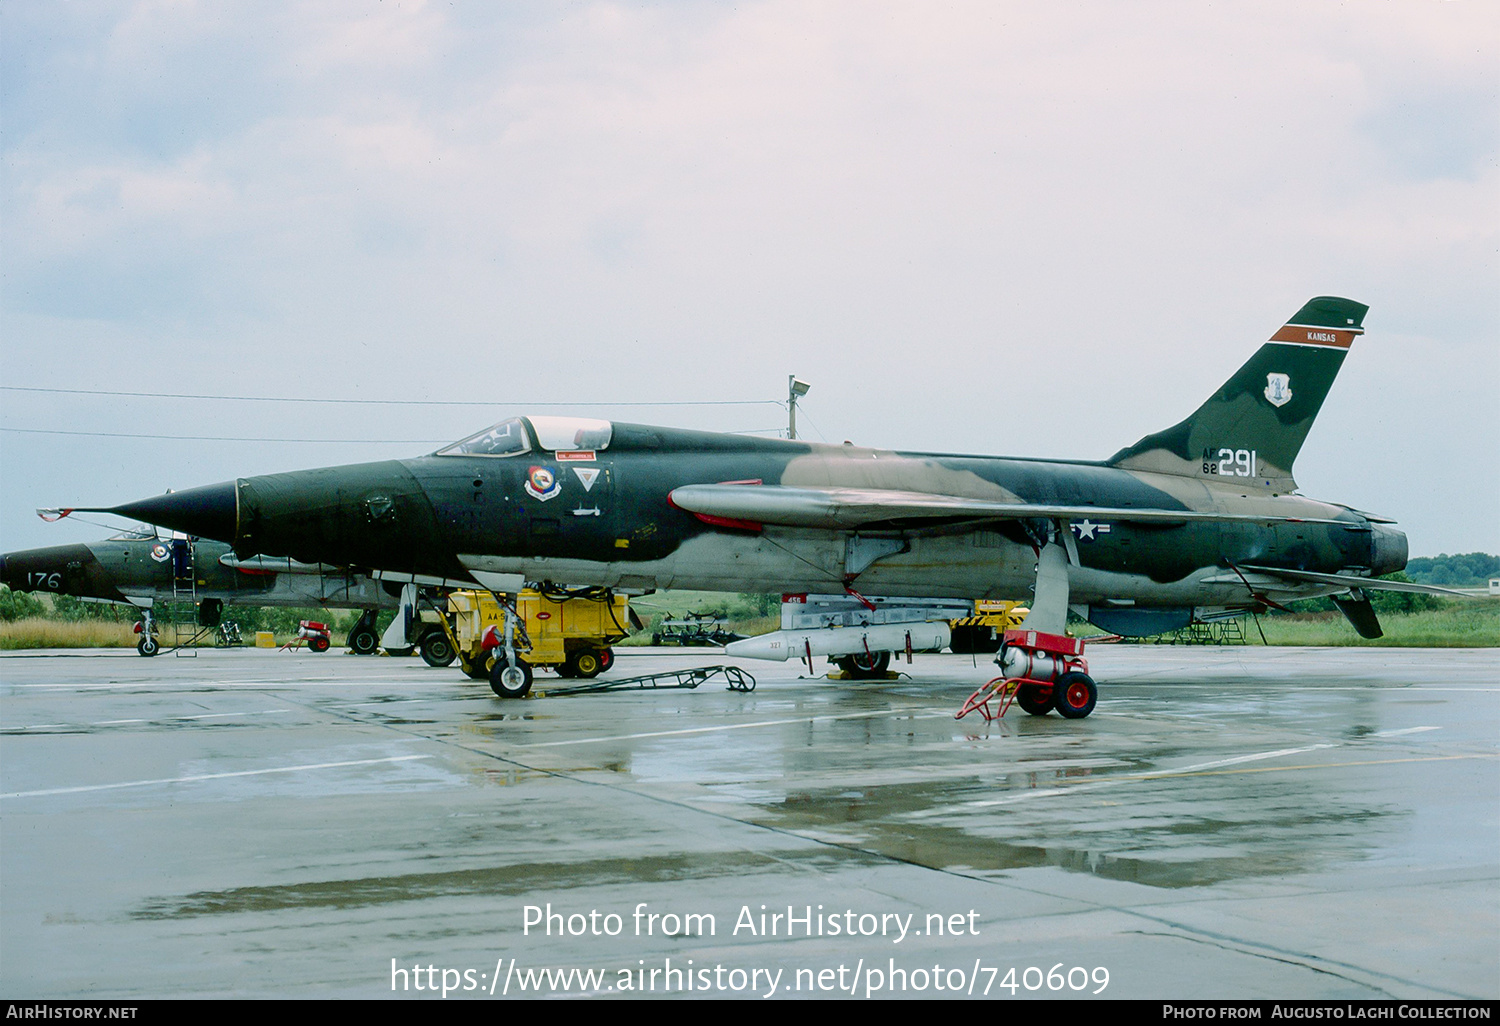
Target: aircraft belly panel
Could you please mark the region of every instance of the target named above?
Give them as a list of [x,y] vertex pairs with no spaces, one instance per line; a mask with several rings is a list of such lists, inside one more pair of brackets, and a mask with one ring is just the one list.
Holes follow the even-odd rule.
[[1125,601],[1149,607],[1179,607],[1209,605],[1243,606],[1252,601],[1248,590],[1237,581],[1204,581],[1208,578],[1222,578],[1222,567],[1206,566],[1195,570],[1177,581],[1159,582],[1144,574],[1111,572],[1073,566],[1069,570],[1070,603],[1079,604]]
[[578,559],[505,556],[465,553],[459,555],[460,562],[470,570],[520,574],[530,581],[548,580],[573,586],[592,585],[615,587],[670,587],[738,591],[826,590],[839,587],[838,567],[843,553],[842,539],[829,536],[813,539],[786,539],[775,543],[763,535],[708,533],[687,540],[662,558],[624,562],[610,562]]
[[[470,570],[520,574],[530,581],[552,581],[578,586],[685,588],[732,591],[839,591],[844,583],[840,570],[845,550],[843,535],[769,531],[762,535],[706,534],[690,539],[662,559],[624,563],[572,559],[460,554],[460,562]],[[1006,542],[1000,548],[976,549],[972,535],[912,539],[910,551],[881,558],[851,582],[862,593],[964,598],[987,597],[1028,600],[1035,577],[1035,556],[1030,548]],[[1159,582],[1146,575],[1070,565],[1069,574],[1073,602],[1129,599],[1148,605],[1241,604],[1249,598],[1244,587],[1236,582],[1203,583],[1203,578],[1222,573],[1221,567],[1192,568],[1177,581]]]

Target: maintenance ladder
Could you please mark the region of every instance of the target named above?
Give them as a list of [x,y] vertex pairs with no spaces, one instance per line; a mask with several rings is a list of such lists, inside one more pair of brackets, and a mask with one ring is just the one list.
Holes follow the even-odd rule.
[[1240,618],[1206,622],[1196,622],[1177,630],[1159,635],[1155,639],[1155,643],[1162,644],[1245,645],[1247,641]]
[[[196,575],[194,539],[173,537],[169,542],[170,560],[172,568],[174,613],[172,622],[175,656],[196,658],[197,652],[195,643],[203,632],[196,623]],[[177,614],[178,604],[186,601],[193,611],[189,620],[185,621]]]

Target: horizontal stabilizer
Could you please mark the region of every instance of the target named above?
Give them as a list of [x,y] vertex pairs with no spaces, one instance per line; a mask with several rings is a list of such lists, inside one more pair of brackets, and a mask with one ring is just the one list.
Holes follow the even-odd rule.
[[907,521],[932,522],[970,520],[1068,519],[1073,518],[1135,523],[1174,524],[1192,522],[1230,522],[1266,524],[1284,522],[1343,524],[1338,520],[1183,510],[1001,502],[923,492],[851,488],[806,488],[769,485],[730,485],[708,484],[681,486],[669,494],[673,506],[714,522],[730,521],[749,528],[764,525],[841,530],[856,529],[874,524]]
[[1355,593],[1349,596],[1331,596],[1331,600],[1346,618],[1360,636],[1367,639],[1375,639],[1383,636],[1383,631],[1369,598],[1361,593]]
[[1390,581],[1344,574],[1334,574],[1260,566],[1242,565],[1241,569],[1291,581],[1341,586],[1353,589],[1376,590],[1427,594],[1458,598],[1474,598],[1472,594],[1445,588],[1408,582]]

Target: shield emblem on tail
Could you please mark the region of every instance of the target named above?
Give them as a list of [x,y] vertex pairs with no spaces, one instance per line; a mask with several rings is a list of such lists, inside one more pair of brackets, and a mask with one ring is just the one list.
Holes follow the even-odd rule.
[[1267,378],[1268,383],[1264,391],[1265,398],[1274,406],[1279,408],[1289,402],[1292,397],[1289,375],[1280,373],[1268,373]]

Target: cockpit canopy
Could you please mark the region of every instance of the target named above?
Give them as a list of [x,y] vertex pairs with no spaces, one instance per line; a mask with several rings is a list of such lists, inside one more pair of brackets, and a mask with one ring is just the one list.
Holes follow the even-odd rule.
[[509,456],[524,453],[530,450],[531,444],[523,421],[519,418],[511,418],[440,450],[435,454],[441,456],[464,455],[493,456]]
[[439,456],[460,455],[505,457],[523,454],[535,448],[552,451],[602,450],[608,448],[612,435],[612,422],[603,420],[560,416],[539,416],[524,418],[518,417],[507,419],[438,451]]

